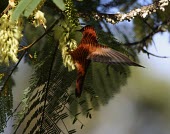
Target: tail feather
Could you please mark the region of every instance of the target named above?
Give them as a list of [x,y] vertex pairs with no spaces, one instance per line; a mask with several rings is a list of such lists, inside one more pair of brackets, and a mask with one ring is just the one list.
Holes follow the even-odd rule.
[[84,80],[85,79],[85,75],[79,74],[78,74],[76,82],[76,86],[75,93],[76,97],[80,97],[82,92]]

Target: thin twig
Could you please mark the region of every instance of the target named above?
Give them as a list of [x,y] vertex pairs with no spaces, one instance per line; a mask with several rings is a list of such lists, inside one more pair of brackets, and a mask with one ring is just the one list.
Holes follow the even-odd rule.
[[153,31],[149,34],[139,41],[138,41],[131,43],[126,43],[123,45],[130,46],[131,46],[144,43],[145,42],[149,39],[152,38],[153,35],[161,31],[157,29],[159,28],[157,27],[156,26],[155,31]]
[[24,56],[26,52],[27,51],[24,51],[19,59],[17,63],[13,68],[6,79],[0,91],[1,92],[4,90],[7,83],[14,71],[17,67],[21,61]]
[[62,118],[61,120],[68,133],[69,134],[69,131],[64,121],[63,120]]
[[[75,116],[71,111],[69,108],[64,105],[65,108],[74,116]],[[85,126],[80,120],[76,117],[80,124],[84,126]],[[66,94],[69,96],[70,96],[68,92],[66,90]],[[77,101],[75,102],[80,103],[74,98],[73,97],[74,101]]]
[[142,52],[146,53],[148,56],[148,58],[150,54],[151,55],[158,58],[170,58],[170,57],[164,56],[160,56],[147,51],[148,50],[146,50],[142,48]]
[[22,102],[21,100],[20,102],[16,108],[14,110],[11,115],[10,115],[6,121],[6,124],[9,120],[17,110],[20,106]]
[[[65,108],[75,117],[75,116],[71,111],[69,108],[64,105]],[[80,120],[76,117],[78,121],[81,125],[85,126]]]
[[[75,117],[76,117],[79,123],[84,126],[85,126],[72,112],[71,111],[66,105],[66,103],[63,103],[60,101],[60,104],[61,102],[64,108],[65,108]],[[68,133],[69,134],[69,131],[66,125],[62,119],[61,119],[63,124],[64,124],[65,127]],[[69,96],[70,96],[68,92],[66,91],[65,93]],[[76,101],[78,104],[77,100]],[[74,98],[74,100],[75,100],[75,99]]]
[[112,35],[112,33],[110,29],[104,20],[102,20],[103,24],[107,31],[107,33]]
[[145,42],[149,39],[153,37],[152,36],[159,32],[162,32],[162,28],[160,28],[164,25],[169,25],[170,21],[170,16],[168,19],[162,22],[162,24],[159,24],[161,25],[154,27],[156,28],[151,29],[154,30],[142,39],[139,41],[138,41],[131,43],[126,43],[123,45],[131,46],[144,43]]
[[12,7],[8,4],[6,8],[4,10],[0,15],[0,19],[4,14],[8,14],[7,13],[11,8]]
[[[19,128],[21,124],[24,120],[26,116],[26,114],[27,116],[30,111],[28,109],[27,113],[24,114],[24,116],[19,122],[14,132],[13,133],[13,134],[17,134],[16,133]],[[45,85],[42,90],[44,90],[44,89],[46,85]],[[22,102],[21,101],[21,103],[22,103]]]
[[59,19],[57,19],[50,27],[49,29],[44,32],[41,36],[32,43],[27,46],[24,47],[17,51],[20,51],[18,52],[28,49],[38,42],[40,40],[51,31],[54,26],[59,22]]
[[149,24],[145,18],[139,17],[141,21],[142,21],[153,31],[154,31],[154,27],[153,27]]

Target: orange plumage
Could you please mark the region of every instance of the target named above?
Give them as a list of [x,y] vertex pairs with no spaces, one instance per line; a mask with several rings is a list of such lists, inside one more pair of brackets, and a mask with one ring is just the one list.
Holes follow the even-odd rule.
[[144,67],[130,60],[128,57],[121,53],[108,47],[100,45],[97,40],[97,37],[95,29],[91,26],[88,25],[88,26],[83,27],[80,31],[82,32],[83,36],[81,41],[78,47],[73,51],[71,51],[69,52],[75,64],[77,71],[76,89],[75,92],[76,97],[80,97],[81,96],[83,84],[87,70],[88,67],[91,61],[98,62],[113,64],[124,64],[132,66],[135,66]]

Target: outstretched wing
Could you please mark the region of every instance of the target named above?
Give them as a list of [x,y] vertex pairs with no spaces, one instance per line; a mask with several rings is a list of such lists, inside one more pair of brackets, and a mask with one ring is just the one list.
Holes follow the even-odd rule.
[[91,61],[98,62],[106,63],[111,64],[123,64],[131,66],[135,66],[144,67],[136,63],[131,60],[125,55],[117,51],[110,48],[104,46],[98,45],[97,47],[96,45],[95,49],[93,45],[93,52],[90,53],[90,55],[88,55],[87,59],[90,59]]

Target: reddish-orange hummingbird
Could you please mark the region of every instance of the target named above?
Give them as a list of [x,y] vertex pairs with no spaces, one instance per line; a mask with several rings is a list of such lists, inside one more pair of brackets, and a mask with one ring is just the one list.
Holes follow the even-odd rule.
[[124,64],[132,66],[135,66],[144,67],[132,61],[125,55],[121,53],[106,46],[100,45],[97,40],[97,35],[95,30],[93,26],[88,25],[79,30],[78,31],[82,32],[83,36],[78,47],[74,50],[69,52],[72,57],[73,60],[77,70],[77,76],[75,93],[76,97],[80,97],[81,96],[83,84],[87,70],[88,67],[91,61],[98,62],[113,64]]

